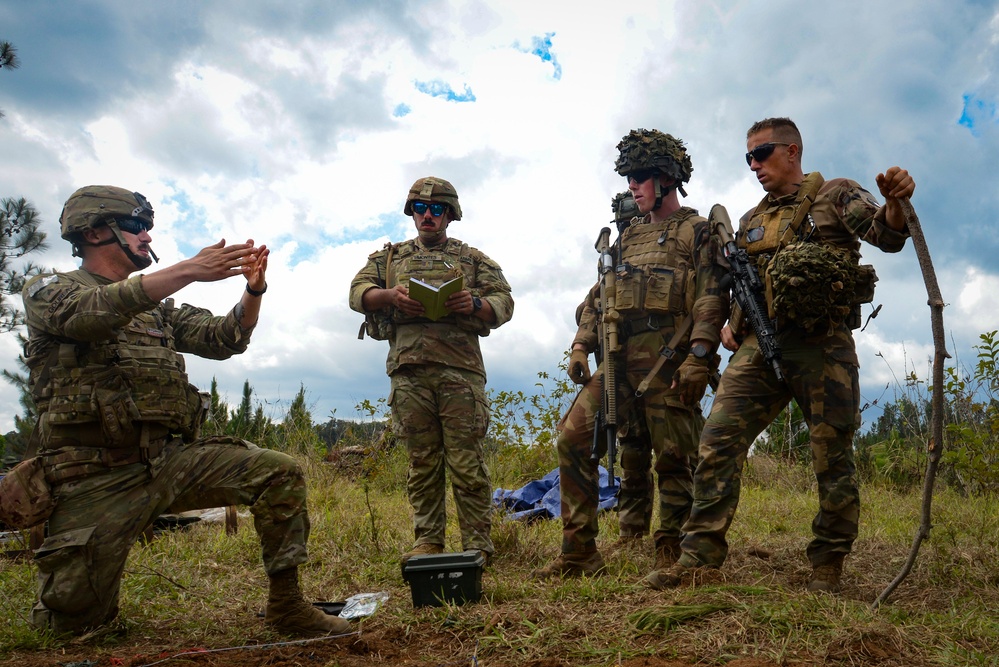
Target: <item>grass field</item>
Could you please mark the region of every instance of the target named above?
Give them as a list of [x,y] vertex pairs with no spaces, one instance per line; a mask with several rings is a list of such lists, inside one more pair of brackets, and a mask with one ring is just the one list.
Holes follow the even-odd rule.
[[[496,519],[492,530],[497,553],[483,576],[483,599],[479,604],[414,609],[397,559],[412,543],[409,507],[402,486],[403,461],[398,453],[387,455],[378,472],[363,483],[355,471],[303,460],[310,480],[311,562],[301,570],[306,594],[313,599],[342,600],[355,593],[385,591],[391,596],[373,616],[356,623],[357,635],[290,645],[267,629],[257,615],[265,605],[266,581],[251,520],[244,513],[237,534],[227,535],[220,524],[203,524],[164,534],[132,551],[124,578],[119,622],[84,639],[62,640],[34,632],[26,621],[36,591],[31,561],[0,561],[0,663],[19,665],[263,665],[459,665],[557,667],[611,665],[654,667],[728,664],[739,667],[782,665],[999,665],[999,501],[964,498],[941,489],[934,501],[934,528],[910,575],[878,611],[870,606],[902,567],[918,523],[920,498],[870,484],[862,488],[861,536],[845,566],[844,591],[840,596],[806,594],[804,587],[809,571],[804,554],[817,501],[809,470],[751,458],[739,511],[729,537],[731,554],[719,583],[658,593],[640,585],[653,563],[652,543],[614,553],[618,522],[612,512],[602,517],[600,545],[609,565],[606,577],[535,583],[528,573],[558,554],[561,522],[546,521],[528,525]],[[519,486],[516,457],[494,461],[494,484],[508,488]],[[458,551],[457,528],[450,510],[447,548]],[[215,651],[178,655],[205,648]]]

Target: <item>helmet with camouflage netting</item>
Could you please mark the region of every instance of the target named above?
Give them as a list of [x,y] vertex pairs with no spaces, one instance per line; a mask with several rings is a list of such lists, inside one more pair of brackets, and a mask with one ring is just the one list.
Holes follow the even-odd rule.
[[72,242],[81,231],[105,224],[112,220],[125,219],[136,219],[145,222],[148,230],[153,227],[154,211],[144,195],[114,186],[92,185],[80,188],[69,197],[65,204],[60,217],[61,237]]
[[457,193],[451,183],[443,179],[434,177],[425,177],[417,180],[410,189],[404,207],[404,214],[413,215],[412,201],[438,202],[446,204],[452,209],[452,220],[460,220],[462,216]]
[[681,184],[689,181],[692,171],[691,161],[682,141],[669,134],[654,130],[639,129],[630,131],[617,145],[619,156],[615,163],[615,171],[625,177],[637,171],[652,170],[659,172],[676,181],[679,190]]
[[615,221],[620,228],[622,223],[626,223],[640,214],[636,204],[633,196],[630,190],[626,190],[615,195],[612,199],[611,206]]

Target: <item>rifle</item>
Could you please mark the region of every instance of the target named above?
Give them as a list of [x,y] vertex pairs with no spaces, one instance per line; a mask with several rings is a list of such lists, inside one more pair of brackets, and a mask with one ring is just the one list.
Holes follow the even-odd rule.
[[710,210],[709,221],[713,227],[717,227],[724,244],[724,253],[730,265],[730,274],[732,292],[738,304],[748,319],[757,337],[759,348],[765,359],[772,367],[778,380],[785,381],[780,367],[781,351],[776,338],[776,327],[770,318],[765,299],[765,288],[756,268],[745,249],[739,249],[735,241],[731,221],[725,208],[719,204],[715,204]]
[[602,406],[595,419],[593,442],[591,449],[591,461],[599,461],[599,441],[602,430],[606,434],[609,478],[611,488],[615,487],[614,465],[616,457],[617,407],[617,384],[616,353],[620,351],[618,336],[618,322],[619,316],[616,306],[616,286],[615,263],[609,240],[610,236],[610,227],[603,227],[594,248],[599,252],[598,272],[599,278],[598,326],[600,337],[600,346],[603,359],[602,394]]

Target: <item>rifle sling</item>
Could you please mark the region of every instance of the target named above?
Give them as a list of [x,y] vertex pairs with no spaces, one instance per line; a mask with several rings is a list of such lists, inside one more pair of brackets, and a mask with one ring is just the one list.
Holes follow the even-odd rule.
[[668,344],[661,349],[659,357],[653,367],[639,385],[635,393],[635,397],[641,397],[647,390],[652,381],[660,372],[666,362],[671,361],[676,361],[679,355],[677,349],[680,344],[689,334],[692,329],[693,323],[693,314],[688,314],[681,323],[674,333]]

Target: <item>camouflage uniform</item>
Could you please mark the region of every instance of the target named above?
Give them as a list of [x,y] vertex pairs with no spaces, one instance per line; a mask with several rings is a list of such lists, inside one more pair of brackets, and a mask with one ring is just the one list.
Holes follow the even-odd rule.
[[481,445],[489,422],[489,408],[485,394],[485,371],[478,339],[510,320],[514,308],[510,288],[498,264],[478,250],[452,238],[429,248],[418,237],[373,253],[350,285],[350,307],[364,314],[363,296],[370,288],[390,288],[414,277],[435,285],[460,273],[464,278],[464,288],[490,304],[497,320],[491,325],[471,315],[450,314],[434,322],[421,318],[406,318],[400,313],[382,314],[391,320],[382,328],[390,344],[386,367],[392,383],[389,398],[396,437],[406,446],[410,462],[407,484],[410,502],[414,511],[414,529],[417,545],[445,545],[445,463],[450,476],[456,504],[463,548],[494,552],[491,537],[491,485]]
[[241,329],[234,311],[223,317],[186,305],[174,310],[172,300],[157,304],[143,291],[141,275],[117,282],[82,270],[31,278],[23,290],[29,337],[25,350],[32,392],[41,414],[39,426],[46,473],[57,497],[57,506],[48,523],[48,536],[34,557],[39,570],[38,601],[32,612],[32,624],[59,632],[78,632],[107,622],[116,617],[121,576],[130,547],[152,520],[163,512],[241,504],[249,505],[261,540],[264,565],[269,574],[304,563],[309,529],[304,478],[293,458],[232,438],[197,438],[203,412],[200,394],[188,383],[180,351],[221,360],[246,350],[252,330]]
[[[724,273],[717,237],[712,236],[706,220],[685,206],[657,225],[649,215],[632,222],[618,239],[619,261],[616,301],[622,322],[618,327],[623,346],[617,361],[624,372],[618,375],[618,435],[622,444],[621,463],[629,488],[620,490],[632,512],[627,515],[629,528],[637,533],[648,530],[645,516],[651,516],[651,453],[643,445],[650,441],[655,454],[660,501],[660,524],[654,535],[657,545],[678,541],[692,498],[691,474],[696,461],[696,446],[703,420],[699,408],[686,406],[679,398],[680,389],[671,389],[672,377],[657,376],[642,397],[635,397],[635,391],[658,359],[660,349],[672,339],[675,328],[689,311],[695,321],[689,339],[703,339],[717,345],[720,327],[728,313],[727,299],[718,285]],[[590,460],[596,414],[602,407],[603,362],[582,389],[563,420],[557,443],[559,462],[563,531],[562,554],[585,555],[596,551],[598,492],[597,462]],[[590,352],[597,348],[595,295],[599,292],[595,286],[587,299],[573,345],[581,344]],[[605,453],[606,441],[600,438],[600,456]]]
[[[725,538],[739,500],[742,468],[752,442],[793,398],[800,406],[810,432],[810,444],[821,506],[812,524],[814,537],[806,552],[815,568],[840,559],[850,551],[858,532],[859,504],[852,441],[860,422],[858,363],[851,327],[859,323],[859,304],[850,321],[837,321],[808,331],[777,313],[778,340],[782,353],[781,369],[787,381],[780,383],[760,352],[754,333],[742,329],[740,312],[733,312],[732,332],[748,334],[725,369],[699,444],[700,461],[695,472],[695,501],[685,526],[680,565],[686,568],[722,565],[729,549]],[[894,231],[885,225],[885,210],[856,182],[844,179],[826,181],[816,172],[806,176],[798,192],[780,197],[767,196],[741,219],[736,241],[755,259],[763,277],[772,256],[797,238],[809,237],[808,226],[815,225],[808,240],[844,249],[859,260],[859,238],[891,253],[902,249],[908,233]],[[815,197],[801,229],[788,229],[803,201]]]

